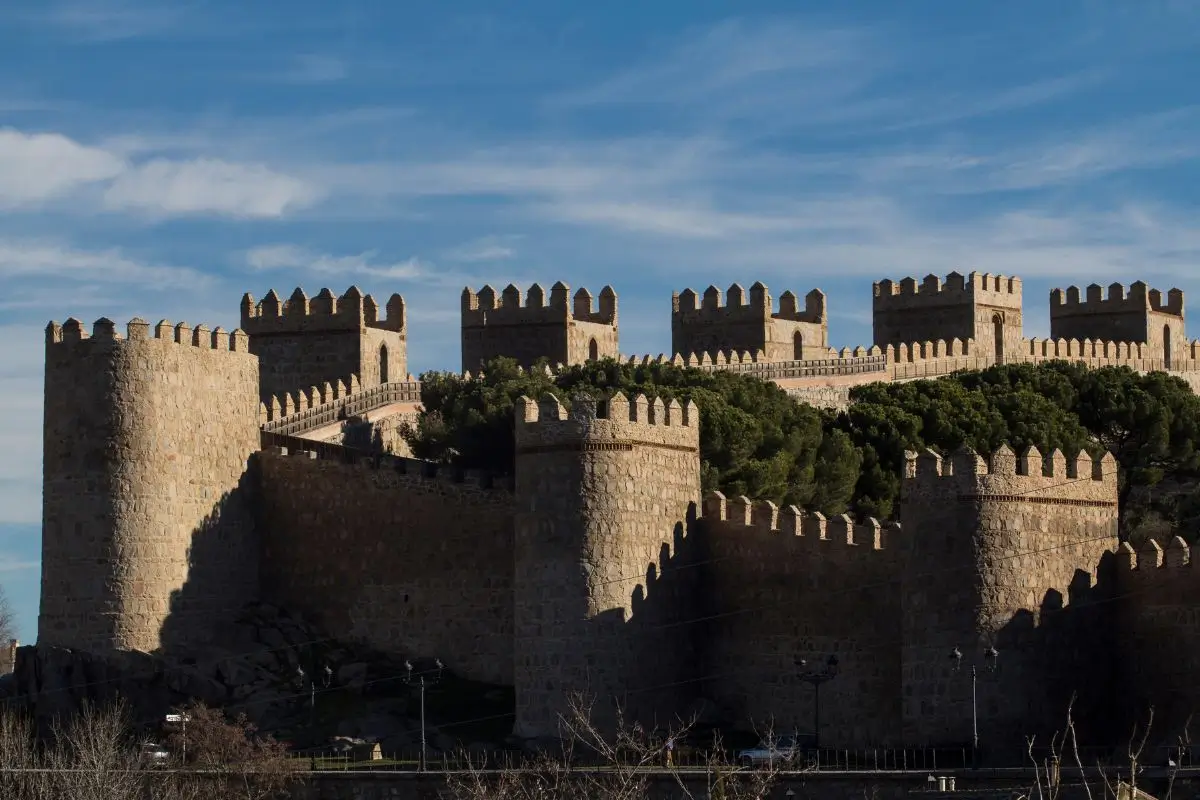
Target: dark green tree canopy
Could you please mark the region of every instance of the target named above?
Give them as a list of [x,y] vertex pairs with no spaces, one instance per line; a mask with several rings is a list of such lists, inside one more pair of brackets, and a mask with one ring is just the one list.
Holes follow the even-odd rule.
[[422,375],[422,416],[404,435],[417,457],[509,473],[513,468],[514,401],[521,395],[537,398],[550,391],[565,403],[577,393],[603,398],[617,391],[697,403],[701,413],[702,488],[835,514],[850,510],[883,518],[897,516],[905,451],[929,448],[945,454],[965,444],[987,454],[1006,442],[1016,451],[1032,445],[1045,453],[1057,448],[1067,454],[1112,452],[1118,461],[1122,526],[1147,514],[1146,497],[1151,487],[1170,488],[1153,495],[1156,518],[1189,531],[1200,526],[1200,496],[1190,488],[1200,473],[1200,400],[1182,380],[1163,373],[1139,374],[1127,368],[1090,369],[1070,362],[1002,366],[930,380],[873,384],[853,389],[851,406],[841,414],[818,410],[792,399],[780,387],[751,376],[663,364],[635,365],[606,360],[568,368],[551,376],[543,369],[521,371],[512,360],[498,359],[472,380],[444,372]]

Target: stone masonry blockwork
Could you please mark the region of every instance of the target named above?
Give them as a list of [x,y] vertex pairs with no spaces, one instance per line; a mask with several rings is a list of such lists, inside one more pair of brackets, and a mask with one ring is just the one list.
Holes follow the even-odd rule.
[[109,649],[150,651],[202,642],[216,625],[231,621],[236,612],[257,593],[257,542],[254,533],[247,462],[259,446],[257,359],[246,351],[245,334],[159,323],[151,336],[150,326],[139,318],[129,322],[127,338],[119,336],[110,320],[100,319],[89,338],[76,320],[47,328],[45,391],[42,590],[38,643],[104,651]]
[[[244,332],[132,320],[121,337],[106,318],[88,336],[76,320],[47,328],[42,606],[38,642],[88,650],[154,649],[190,651],[252,598],[291,606],[316,617],[332,636],[351,636],[393,654],[438,656],[463,676],[516,686],[518,735],[553,736],[570,692],[592,694],[603,721],[616,705],[654,726],[698,707],[732,725],[809,733],[815,698],[794,661],[838,655],[842,672],[821,690],[821,740],[828,746],[970,745],[972,663],[979,667],[978,704],[985,750],[1057,727],[1072,693],[1083,738],[1115,742],[1152,703],[1166,736],[1200,706],[1192,677],[1199,665],[1193,553],[1179,540],[1116,549],[1115,462],[1059,453],[913,455],[903,480],[899,524],[818,516],[743,498],[700,497],[699,416],[704,410],[633,398],[521,401],[515,418],[516,473],[499,481],[369,452],[417,410],[421,385],[406,378],[404,305],[394,294],[385,311],[353,287],[345,293],[243,299]],[[765,286],[731,287],[725,305],[718,290],[678,295],[674,304],[719,351],[641,359],[753,376],[822,405],[845,407],[856,384],[935,378],[959,369],[1062,360],[1148,372],[1167,369],[1194,389],[1200,385],[1200,343],[1184,340],[1182,292],[1108,287],[1118,305],[1106,305],[1096,286],[1052,299],[1052,330],[1076,324],[1072,338],[1023,339],[1019,278],[954,274],[875,286],[878,347],[834,350],[794,325],[824,328],[824,295],[784,295],[773,312]],[[617,354],[617,296],[607,286],[597,299],[557,283],[551,290],[464,292],[464,360],[493,354],[571,364]],[[989,645],[1001,652],[991,671],[980,658]],[[955,646],[964,653],[960,670],[948,658]]]
[[640,615],[633,610],[639,585],[644,593],[649,566],[662,560],[664,543],[670,547],[699,499],[699,421],[696,407],[616,394],[605,402],[586,397],[573,398],[569,414],[553,396],[518,401],[517,420],[515,623],[517,735],[543,738],[559,734],[558,717],[567,712],[566,700],[574,693],[599,699],[595,709],[601,724],[610,724],[616,701],[636,719],[669,718],[676,693],[669,690],[690,660],[686,628],[666,629],[646,624],[647,619],[674,609],[651,610],[659,594],[643,594],[646,606]]
[[438,657],[459,674],[482,681],[511,685],[513,664],[513,495],[510,491],[457,482],[450,476],[426,477],[424,462],[386,457],[353,465],[316,457],[316,452],[281,454],[268,451],[260,455],[263,484],[263,542],[262,593],[270,601],[304,612],[328,630],[389,652],[410,656]]

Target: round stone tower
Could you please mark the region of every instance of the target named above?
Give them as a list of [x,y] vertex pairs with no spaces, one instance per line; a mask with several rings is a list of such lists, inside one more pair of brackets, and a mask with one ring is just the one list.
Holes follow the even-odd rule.
[[559,719],[576,693],[591,701],[594,721],[608,727],[617,708],[636,718],[649,703],[662,702],[662,688],[651,692],[646,677],[671,671],[656,669],[656,663],[673,657],[660,626],[639,624],[633,613],[636,594],[640,617],[662,616],[648,607],[672,601],[667,592],[641,597],[650,566],[661,563],[664,545],[669,546],[700,498],[699,422],[697,407],[617,394],[605,402],[575,397],[569,413],[549,394],[538,403],[521,397],[516,411],[515,642],[516,735],[526,738],[555,737],[560,733]]
[[259,447],[258,365],[244,333],[161,322],[153,328],[139,318],[128,322],[126,338],[118,334],[112,321],[97,320],[89,337],[77,319],[47,326],[44,416],[42,583],[38,644],[92,651],[171,649],[201,641],[218,625],[228,622],[257,589],[257,550],[246,475],[248,459]]
[[[904,740],[908,746],[970,746],[973,736],[973,715],[978,721],[981,749],[995,757],[1007,746],[1020,758],[1026,736],[1047,734],[1062,727],[1070,695],[1077,695],[1076,720],[1090,698],[1102,699],[1104,686],[1082,684],[1109,655],[1096,631],[1107,626],[1095,614],[1108,608],[1089,595],[1092,578],[1105,553],[1117,545],[1117,465],[1110,454],[1096,460],[1085,452],[1070,460],[1057,450],[1045,458],[1033,447],[1018,455],[1004,445],[986,460],[970,449],[961,449],[944,460],[935,453],[909,454],[901,511],[909,548],[903,577],[902,648]],[[972,709],[972,666],[975,670],[975,705]]]

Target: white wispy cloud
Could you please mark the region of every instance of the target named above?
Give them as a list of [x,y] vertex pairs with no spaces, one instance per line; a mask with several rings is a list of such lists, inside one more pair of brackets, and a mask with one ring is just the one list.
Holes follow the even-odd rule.
[[257,164],[237,164],[211,159],[200,159],[180,162],[157,159],[134,167],[118,175],[104,194],[105,207],[115,210],[135,210],[163,216],[202,214],[213,214],[237,217],[270,218],[279,217],[292,210],[310,205],[320,196],[318,190],[306,182]]
[[467,263],[497,261],[510,259],[516,256],[515,244],[524,237],[512,234],[485,236],[469,241],[445,251],[444,255],[448,260]]
[[276,218],[316,202],[322,194],[313,184],[258,163],[240,163],[214,158],[132,160],[127,154],[149,145],[137,137],[115,139],[113,149],[82,144],[60,133],[26,133],[9,128],[0,130],[0,208],[42,207],[50,200],[74,200],[84,209],[92,207],[93,196],[99,191],[99,206],[105,210],[131,212],[158,217],[205,214],[247,218]]
[[246,265],[253,269],[262,271],[289,270],[304,272],[316,275],[340,276],[357,275],[397,279],[424,280],[436,278],[438,273],[416,257],[394,262],[382,262],[377,260],[378,252],[370,252],[338,256],[317,252],[292,244],[276,244],[252,248],[244,254]]
[[[659,57],[639,63],[586,89],[560,94],[553,101],[564,106],[659,103],[675,106],[711,101],[715,95],[725,100],[754,100],[774,90],[782,90],[788,98],[800,91],[824,94],[829,88],[844,91],[848,82],[856,85],[871,52],[880,50],[872,46],[873,35],[867,30],[810,25],[795,19],[730,19],[707,28],[686,32]],[[819,73],[824,90],[803,86]]]
[[119,175],[127,167],[122,159],[102,149],[83,145],[57,133],[40,133],[26,134],[10,128],[0,129],[0,207],[12,208],[29,204],[37,204],[85,185],[106,181]]
[[29,21],[59,29],[65,35],[79,40],[97,42],[110,42],[155,35],[178,28],[185,21],[187,9],[180,4],[148,3],[131,0],[73,0],[69,2],[50,3],[38,12],[29,15]]
[[288,67],[278,72],[268,74],[268,78],[286,83],[307,84],[333,83],[346,79],[349,75],[349,70],[345,61],[335,56],[312,53],[297,56]]
[[83,284],[99,285],[108,284],[134,284],[138,286],[192,288],[208,285],[212,278],[191,268],[147,262],[129,255],[117,248],[94,250],[80,248],[54,241],[0,238],[0,275],[7,280],[34,279],[42,286],[51,281],[71,281],[75,283],[71,290],[78,292]]

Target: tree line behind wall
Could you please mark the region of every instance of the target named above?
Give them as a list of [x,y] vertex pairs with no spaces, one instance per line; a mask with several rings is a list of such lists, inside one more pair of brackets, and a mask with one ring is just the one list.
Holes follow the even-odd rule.
[[1045,454],[1056,448],[1067,454],[1112,452],[1118,462],[1122,538],[1134,540],[1179,532],[1192,542],[1200,533],[1200,448],[1200,400],[1183,381],[1164,373],[1141,375],[1123,366],[1093,369],[1069,362],[1001,366],[909,383],[876,383],[853,389],[849,410],[837,413],[798,403],[777,386],[751,376],[663,364],[634,365],[605,360],[570,367],[551,376],[543,370],[520,371],[512,360],[498,359],[472,379],[438,371],[421,375],[423,414],[403,433],[416,456],[469,468],[512,472],[514,401],[522,395],[537,398],[550,391],[565,403],[581,392],[599,398],[615,391],[697,403],[701,410],[702,490],[769,500],[831,515],[848,512],[885,518],[897,518],[904,451],[930,449],[946,454],[965,444],[985,454],[1006,443],[1017,450],[1033,445]]

